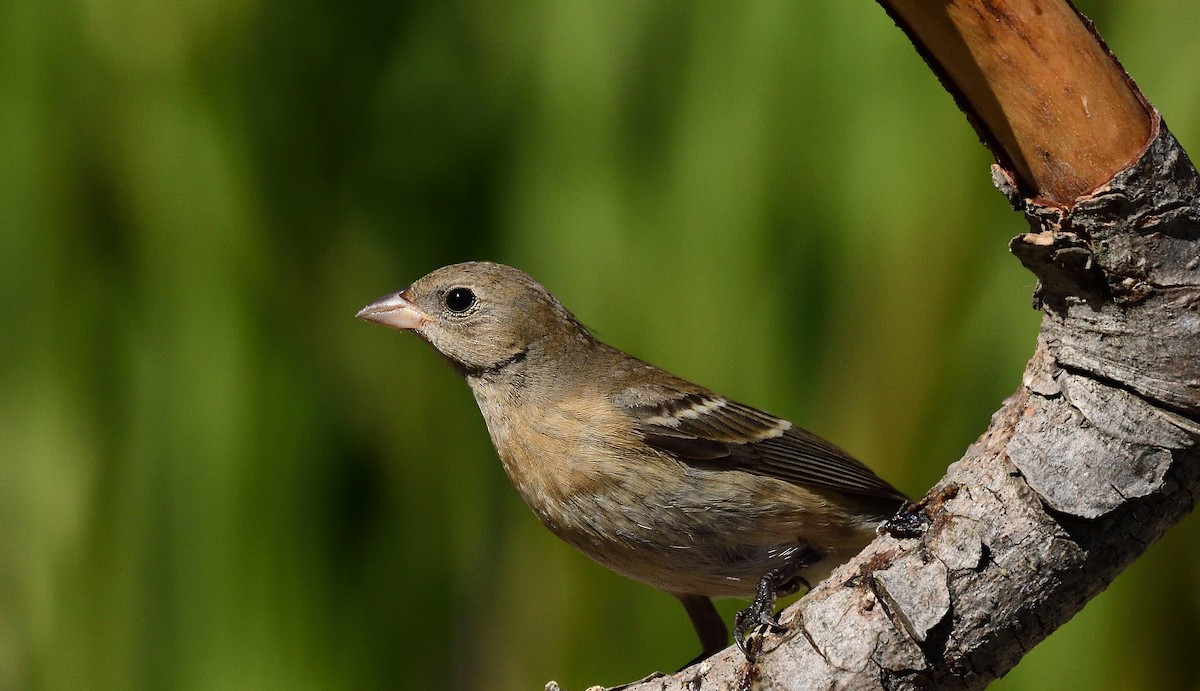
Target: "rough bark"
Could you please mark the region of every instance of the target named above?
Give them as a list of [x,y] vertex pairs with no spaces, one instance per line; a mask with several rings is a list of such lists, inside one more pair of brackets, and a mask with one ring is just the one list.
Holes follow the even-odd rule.
[[[1041,137],[1037,127],[1012,116],[1023,108],[1037,110],[1045,101],[1016,96],[988,114],[973,98],[976,87],[958,80],[942,60],[975,53],[960,50],[974,38],[941,41],[952,49],[948,58],[915,35],[910,16],[900,20],[998,156],[993,181],[1028,220],[1033,231],[1013,239],[1010,250],[1040,279],[1034,304],[1045,312],[1040,336],[1020,387],[993,417],[989,428],[922,501],[929,528],[916,538],[882,537],[781,615],[788,631],[768,637],[759,662],[752,666],[733,648],[685,671],[629,685],[630,690],[982,688],[1014,666],[1026,652],[1072,616],[1167,529],[1193,508],[1200,480],[1200,176],[1153,109],[1117,104],[1111,117],[1129,120],[1118,129],[1070,116],[1045,125],[1077,128],[1072,136]],[[1013,8],[1022,3],[992,0],[975,4],[1010,18],[1009,29],[1028,32],[1030,18]],[[883,3],[897,16],[901,5],[951,12],[971,2],[922,2]],[[1004,54],[999,77],[976,65],[972,79],[1019,79]],[[1080,166],[1054,166],[1071,158],[1072,141],[1094,149]],[[1008,52],[1013,46],[988,31],[976,31],[979,44]],[[1016,164],[1025,151],[1051,157],[1046,166]],[[1132,163],[1126,153],[1144,115],[1149,138],[1136,139]],[[1130,81],[1120,80],[1143,105]],[[1007,142],[1005,132],[1026,131]],[[1118,82],[1099,77],[1104,89]]]
[[[883,536],[783,614],[788,632],[769,638],[759,664],[750,667],[733,648],[679,674],[633,684],[629,691],[695,691],[738,688],[775,689],[981,688],[1013,667],[1024,653],[1072,616],[1167,529],[1192,509],[1200,486],[1200,266],[1200,178],[1173,137],[1161,126],[1151,145],[1136,163],[1069,209],[1011,196],[1038,230],[1013,240],[1013,251],[1042,280],[1037,298],[1046,313],[1037,347],[1020,387],[994,416],[989,429],[928,495],[922,511],[931,525],[918,539]],[[997,183],[1009,195],[1016,187],[998,168]]]

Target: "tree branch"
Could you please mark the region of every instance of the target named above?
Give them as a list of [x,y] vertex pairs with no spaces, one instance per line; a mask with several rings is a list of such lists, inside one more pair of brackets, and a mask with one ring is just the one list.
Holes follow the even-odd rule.
[[1087,20],[1064,0],[878,0],[908,36],[965,113],[985,143],[1005,168],[1014,171],[1023,193],[1066,204],[1099,186],[1137,157],[1151,137],[1152,119],[1137,89]]
[[631,685],[629,691],[699,691],[713,689],[877,688],[978,689],[1011,669],[1026,652],[1073,615],[1195,504],[1200,479],[1200,176],[1159,117],[1142,99],[1085,22],[1064,2],[884,1],[959,101],[997,157],[993,180],[1033,229],[1011,241],[1012,252],[1040,279],[1034,303],[1046,316],[1022,385],[993,417],[989,428],[928,494],[920,510],[930,524],[918,539],[883,536],[783,614],[787,633],[769,637],[760,662],[752,667],[733,649],[678,674]]

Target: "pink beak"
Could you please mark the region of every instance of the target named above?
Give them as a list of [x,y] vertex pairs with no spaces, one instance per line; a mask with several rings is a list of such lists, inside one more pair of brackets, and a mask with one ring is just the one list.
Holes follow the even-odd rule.
[[405,290],[379,298],[362,309],[354,316],[400,330],[413,330],[418,329],[430,320],[429,316],[408,300],[408,291]]

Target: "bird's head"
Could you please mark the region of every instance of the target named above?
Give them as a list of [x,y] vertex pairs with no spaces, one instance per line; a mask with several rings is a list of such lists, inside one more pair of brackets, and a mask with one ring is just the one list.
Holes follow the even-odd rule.
[[404,290],[380,298],[357,312],[357,317],[393,328],[412,331],[430,344],[464,376],[489,372],[525,358],[531,348],[539,347],[548,340],[585,343],[591,340],[586,331],[562,305],[539,284],[522,271],[505,265],[487,262],[468,262],[440,268],[419,279]]

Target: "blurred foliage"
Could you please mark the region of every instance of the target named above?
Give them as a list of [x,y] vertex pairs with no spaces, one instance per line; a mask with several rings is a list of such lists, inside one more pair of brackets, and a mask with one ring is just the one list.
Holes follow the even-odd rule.
[[[0,653],[0,689],[537,689],[551,677],[574,689],[676,668],[699,649],[675,600],[606,572],[552,538],[509,489],[466,388],[416,339],[352,320],[356,308],[442,264],[481,257],[513,263],[536,275],[607,340],[693,380],[791,418],[847,447],[913,495],[925,490],[979,433],[1018,380],[1038,324],[1028,300],[1034,281],[1005,250],[1024,223],[989,185],[988,157],[954,105],[883,12],[871,2],[411,2],[64,1],[0,3]],[[998,688],[1197,689],[1198,529],[1192,520],[1169,534],[1071,623],[1036,649]],[[1200,6],[1187,0],[1093,2],[1083,5],[1186,146],[1200,143]]]

